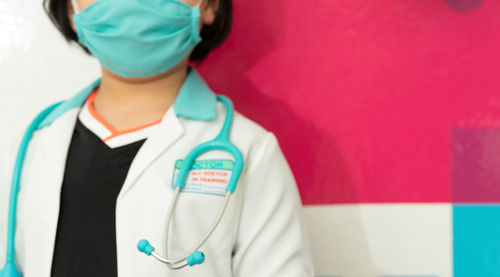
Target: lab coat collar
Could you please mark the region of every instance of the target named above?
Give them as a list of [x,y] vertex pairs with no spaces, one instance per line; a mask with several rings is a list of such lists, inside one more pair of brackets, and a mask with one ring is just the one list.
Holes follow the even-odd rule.
[[[200,120],[211,120],[216,118],[216,95],[198,73],[194,67],[188,66],[188,74],[181,88],[174,104],[174,110],[176,115],[186,118]],[[75,108],[81,107],[89,96],[101,82],[101,78],[98,78],[73,97],[62,104],[49,114],[45,120],[38,126],[41,128],[50,125],[59,117],[68,111]]]
[[188,69],[188,75],[180,90],[180,91],[174,104],[174,109],[177,116],[193,119],[202,120],[212,120],[216,118],[216,96],[213,91],[209,88],[207,84],[198,73],[195,68],[190,66]]

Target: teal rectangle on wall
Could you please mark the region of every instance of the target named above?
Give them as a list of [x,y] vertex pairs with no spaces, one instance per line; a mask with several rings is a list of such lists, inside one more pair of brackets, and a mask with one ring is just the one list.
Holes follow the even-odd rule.
[[496,277],[500,276],[500,205],[454,205],[453,210],[453,231],[454,239],[453,252],[454,262],[453,260],[454,277],[469,277],[473,276],[488,277]]

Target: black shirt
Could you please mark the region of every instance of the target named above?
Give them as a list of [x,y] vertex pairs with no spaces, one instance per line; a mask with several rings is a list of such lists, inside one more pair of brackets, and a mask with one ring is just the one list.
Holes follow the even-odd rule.
[[116,242],[115,229],[115,210],[116,200],[126,177],[132,161],[146,139],[141,140],[115,148],[111,148],[91,131],[78,119],[76,123],[68,153],[61,192],[61,199],[56,239],[53,257],[51,277],[97,277],[101,276],[110,277],[117,276]]

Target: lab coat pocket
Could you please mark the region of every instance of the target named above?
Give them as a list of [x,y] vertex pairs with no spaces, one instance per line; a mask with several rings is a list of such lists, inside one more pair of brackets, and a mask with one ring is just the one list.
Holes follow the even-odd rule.
[[[173,252],[172,253],[182,254],[182,252],[192,248],[197,242],[207,235],[216,219],[219,215],[223,207],[224,197],[214,195],[186,192],[181,192],[177,204],[174,214],[172,218],[171,229],[172,234],[169,239],[169,245],[179,245],[179,247],[170,248]],[[207,257],[206,258],[230,254],[231,245],[230,241],[233,236],[233,232],[231,225],[234,214],[231,209],[231,205],[228,204],[220,221],[211,235],[201,248]]]

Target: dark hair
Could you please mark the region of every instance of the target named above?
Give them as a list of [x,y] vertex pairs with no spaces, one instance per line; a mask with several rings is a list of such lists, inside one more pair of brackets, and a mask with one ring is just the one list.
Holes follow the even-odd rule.
[[[214,49],[223,43],[229,35],[231,31],[233,18],[233,13],[232,0],[219,0],[219,6],[216,15],[215,21],[210,25],[203,25],[200,35],[202,37],[202,41],[195,47],[190,57],[190,61],[196,62],[200,62]],[[43,6],[45,11],[54,25],[62,34],[68,42],[74,41],[80,45],[87,54],[91,54],[87,48],[79,42],[76,34],[71,27],[70,21],[67,12],[68,0],[43,0]]]

